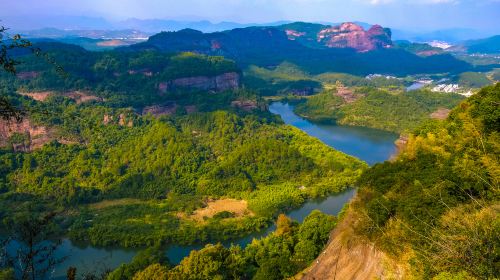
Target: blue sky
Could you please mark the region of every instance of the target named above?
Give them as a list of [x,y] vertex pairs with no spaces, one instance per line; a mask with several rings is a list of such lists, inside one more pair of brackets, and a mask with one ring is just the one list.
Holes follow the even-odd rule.
[[353,0],[349,1],[343,0],[2,0],[2,8],[0,12],[0,17],[12,15],[73,15],[98,16],[113,20],[119,20],[132,17],[139,18],[184,19],[188,20],[199,19],[207,19],[213,21],[232,21],[244,23],[253,23],[270,22],[282,20],[294,20],[322,22],[361,21],[375,23],[394,28],[402,28],[412,30],[427,30],[460,27],[472,28],[500,32],[500,0]]

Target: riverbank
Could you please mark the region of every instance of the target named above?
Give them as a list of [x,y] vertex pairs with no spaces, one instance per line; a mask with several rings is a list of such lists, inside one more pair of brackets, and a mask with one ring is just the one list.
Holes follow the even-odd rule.
[[[328,165],[330,161],[328,154],[322,147],[326,147],[325,144],[349,155],[355,156],[371,164],[389,159],[395,148],[393,143],[397,136],[393,134],[369,129],[354,127],[347,127],[332,125],[316,125],[301,118],[293,113],[293,106],[281,103],[273,103],[270,107],[270,111],[280,116],[286,124],[296,127],[311,136],[317,138],[307,151],[301,152],[320,160],[319,164]],[[81,273],[97,266],[93,263],[88,264],[89,259],[103,267],[114,268],[121,263],[128,263],[138,251],[114,247],[102,248],[87,246],[81,247],[66,240],[62,249],[61,255],[70,255],[69,260],[57,267],[54,276],[64,277],[68,266],[76,266]],[[312,210],[317,209],[327,214],[337,215],[342,207],[351,200],[355,193],[354,189],[347,190],[330,196],[323,200],[311,200],[302,202],[300,207],[284,213],[300,223]],[[166,255],[173,264],[178,263],[193,250],[201,249],[208,243],[216,242],[216,240],[209,240],[205,242],[187,246],[173,245],[166,248]],[[262,230],[240,238],[228,240],[222,243],[227,246],[234,244],[243,247],[251,243],[253,239],[259,239],[266,236],[275,230],[274,224]],[[263,192],[261,196],[256,196],[253,200],[258,201],[270,196]],[[111,205],[100,203],[97,208],[102,210]],[[114,205],[110,207],[123,207],[120,205]],[[291,142],[292,147],[298,143]],[[317,153],[327,153],[322,156]],[[302,192],[305,190],[293,188]],[[284,131],[289,130],[284,126]]]

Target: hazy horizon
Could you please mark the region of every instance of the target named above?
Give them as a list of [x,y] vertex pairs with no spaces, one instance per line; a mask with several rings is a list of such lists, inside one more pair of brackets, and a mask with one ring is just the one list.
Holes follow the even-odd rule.
[[223,22],[232,22],[246,24],[253,23],[257,24],[281,21],[333,22],[359,21],[399,29],[415,31],[428,31],[455,28],[463,28],[474,29],[487,32],[500,32],[498,22],[500,15],[500,0],[355,0],[347,2],[338,0],[228,0],[186,0],[181,2],[175,1],[145,0],[141,1],[125,0],[116,5],[116,1],[106,0],[73,1],[53,0],[42,1],[32,0],[8,0],[0,13],[0,17],[6,25],[10,22],[18,22],[23,18],[35,25],[39,24],[41,29],[46,22],[43,18],[78,17],[102,18],[111,22],[119,22],[130,18],[193,21],[206,20],[214,23]]

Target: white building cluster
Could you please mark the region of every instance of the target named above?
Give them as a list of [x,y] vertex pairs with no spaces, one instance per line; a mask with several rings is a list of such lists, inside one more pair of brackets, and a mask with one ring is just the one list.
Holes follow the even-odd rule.
[[441,84],[437,85],[431,89],[432,92],[436,92],[453,93],[459,94],[464,96],[469,97],[473,95],[472,91],[470,90],[467,92],[461,91],[461,87],[457,84]]
[[433,92],[438,92],[453,93],[457,93],[460,88],[458,84],[441,84],[437,85],[433,88],[432,89]]
[[398,79],[397,77],[388,75],[376,74],[370,74],[365,77],[365,78],[369,80],[371,80],[375,78],[379,78],[392,79]]

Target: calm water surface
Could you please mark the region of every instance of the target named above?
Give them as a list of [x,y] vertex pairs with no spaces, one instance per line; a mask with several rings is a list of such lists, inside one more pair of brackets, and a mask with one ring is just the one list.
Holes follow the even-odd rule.
[[[373,129],[346,126],[315,124],[294,114],[292,105],[276,102],[270,105],[270,111],[275,114],[280,115],[286,124],[292,125],[317,138],[326,144],[338,150],[366,161],[370,165],[387,160],[396,152],[394,141],[399,137],[395,134]],[[58,266],[51,276],[55,279],[65,279],[67,268],[71,266],[77,267],[79,272],[92,271],[107,268],[116,268],[121,264],[131,261],[137,250],[127,250],[119,248],[95,248],[90,246],[82,247],[74,244],[68,240],[64,240],[63,244],[59,249],[58,256],[70,256],[64,263]],[[355,189],[349,189],[344,192],[330,197],[324,200],[315,200],[305,203],[301,208],[288,212],[287,215],[301,223],[313,210],[317,209],[328,214],[337,215],[342,208],[355,194]],[[178,263],[193,250],[202,249],[206,244],[199,244],[190,246],[171,246],[167,249],[166,254],[172,263]],[[255,238],[262,238],[276,229],[274,225],[260,232],[254,233],[239,239],[223,242],[227,246],[233,244],[245,247]]]
[[276,102],[271,104],[269,109],[273,113],[281,116],[285,123],[297,127],[311,136],[319,139],[327,145],[332,147],[347,154],[358,158],[366,162],[371,165],[388,160],[397,150],[394,143],[398,136],[396,134],[375,129],[361,127],[347,126],[342,126],[331,124],[315,124],[296,115],[293,111],[293,106],[285,103]]
[[425,87],[426,84],[418,82],[416,82],[406,88],[406,91],[411,91],[420,89],[424,87]]

